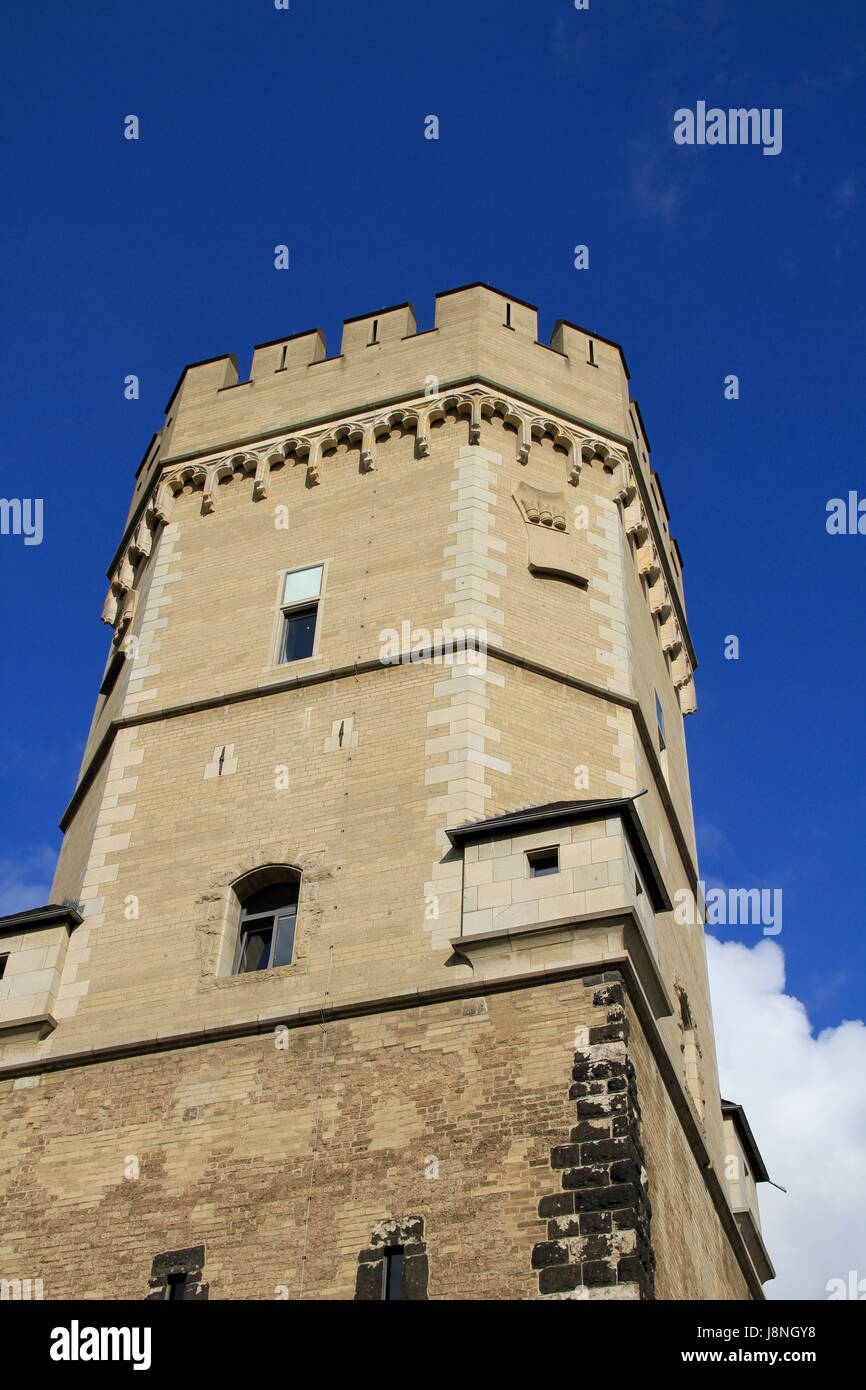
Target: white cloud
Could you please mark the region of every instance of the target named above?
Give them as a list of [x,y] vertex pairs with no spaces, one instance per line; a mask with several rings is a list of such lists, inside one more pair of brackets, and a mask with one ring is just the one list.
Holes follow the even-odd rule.
[[722,943],[708,935],[707,946],[722,1096],[742,1104],[771,1178],[789,1189],[786,1195],[763,1183],[759,1189],[763,1236],[778,1276],[765,1287],[769,1298],[827,1299],[826,1282],[835,1278],[848,1281],[849,1270],[866,1279],[866,1117],[866,1027],[861,1020],[844,1021],[815,1035],[802,1001],[785,993],[784,953],[776,943],[764,940],[752,948],[738,943]]
[[855,179],[849,176],[835,187],[832,194],[835,209],[837,213],[841,214],[846,212],[853,206],[857,199],[857,187]]
[[46,845],[18,859],[0,859],[0,917],[47,904],[57,857],[57,852]]
[[698,821],[696,825],[696,836],[701,859],[732,853],[732,847],[730,841],[725,833],[719,826],[707,821]]
[[670,228],[676,222],[681,206],[689,195],[691,184],[686,169],[691,167],[683,160],[676,164],[674,158],[682,152],[673,143],[673,120],[671,115],[670,148],[663,148],[644,139],[631,141],[628,150],[628,182],[631,198],[637,212],[644,217]]

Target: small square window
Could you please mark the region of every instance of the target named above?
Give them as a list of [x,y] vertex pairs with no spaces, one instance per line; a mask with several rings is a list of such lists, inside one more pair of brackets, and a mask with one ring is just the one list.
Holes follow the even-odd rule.
[[530,877],[534,878],[546,876],[558,873],[559,869],[559,852],[558,847],[528,852],[527,857],[529,865]]

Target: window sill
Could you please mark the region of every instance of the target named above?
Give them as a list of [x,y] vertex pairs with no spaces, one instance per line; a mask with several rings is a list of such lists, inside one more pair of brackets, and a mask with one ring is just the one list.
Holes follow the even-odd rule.
[[290,678],[294,672],[307,673],[318,669],[325,670],[329,669],[323,658],[315,655],[308,658],[304,658],[296,661],[279,663],[262,669],[260,684],[269,683],[273,680]]

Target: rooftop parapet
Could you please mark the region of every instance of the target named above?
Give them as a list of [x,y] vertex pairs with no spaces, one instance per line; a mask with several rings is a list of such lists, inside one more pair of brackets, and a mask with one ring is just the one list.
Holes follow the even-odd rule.
[[524,403],[542,418],[556,417],[594,438],[629,447],[641,476],[647,509],[651,513],[682,604],[681,558],[668,528],[667,510],[649,462],[649,445],[636,401],[629,398],[629,370],[621,346],[567,320],[557,320],[549,345],[539,342],[536,306],[479,282],[436,295],[434,328],[418,331],[414,307],[408,302],[349,318],[343,324],[340,354],[328,356],[325,335],[320,327],[260,344],[254,350],[249,378],[241,380],[234,355],[213,358],[186,366],[166,407],[164,427],[151,444],[138,473],[127,529],[137,524],[153,484],[165,465],[238,450],[287,434],[314,432],[330,422],[369,416],[396,403],[413,402],[474,383]]
[[167,407],[160,453],[163,460],[246,442],[253,436],[308,425],[345,413],[424,394],[432,377],[445,389],[474,378],[596,429],[614,433],[622,440],[629,438],[627,371],[620,347],[562,321],[556,325],[552,347],[538,342],[536,307],[484,285],[475,284],[437,295],[434,328],[419,333],[413,305],[407,303],[356,316],[344,321],[340,353],[329,357],[321,328],[276,339],[255,348],[249,379],[240,379],[234,355],[187,365]]
[[417,332],[417,321],[413,306],[408,303],[383,309],[375,313],[358,316],[344,321],[340,356],[344,356],[373,347],[398,343],[405,338],[415,336]]

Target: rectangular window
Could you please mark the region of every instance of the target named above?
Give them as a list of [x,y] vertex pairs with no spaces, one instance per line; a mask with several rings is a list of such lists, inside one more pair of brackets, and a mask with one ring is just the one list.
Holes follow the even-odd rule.
[[529,863],[530,877],[534,878],[546,876],[558,873],[559,869],[559,854],[558,847],[528,852],[527,857]]
[[0,955],[0,979],[2,979],[5,973],[6,965],[10,955],[6,954]]
[[310,657],[314,651],[315,632],[318,606],[314,606],[285,614],[284,639],[281,658],[283,662],[292,662]]
[[383,1277],[383,1301],[402,1301],[404,1251],[403,1247],[391,1247],[385,1253]]
[[284,576],[283,607],[293,604],[318,597],[320,593],[323,569],[321,565],[312,568],[293,571]]
[[248,973],[292,964],[296,914],[291,912],[261,921],[251,920],[245,925],[239,969],[239,973]]
[[281,605],[282,627],[278,657],[282,664],[309,658],[314,652],[319,599],[321,594],[323,566],[318,566],[291,572],[284,577]]
[[170,1301],[181,1300],[185,1299],[185,1293],[188,1275],[184,1272],[178,1272],[168,1274],[166,1286],[166,1299]]
[[239,952],[237,969],[238,973],[248,973],[290,965],[292,961],[297,915],[298,883],[276,885],[262,890],[247,901],[241,913]]
[[272,928],[269,924],[267,928],[256,930],[251,926],[245,933],[240,966],[240,973],[248,973],[269,968]]

